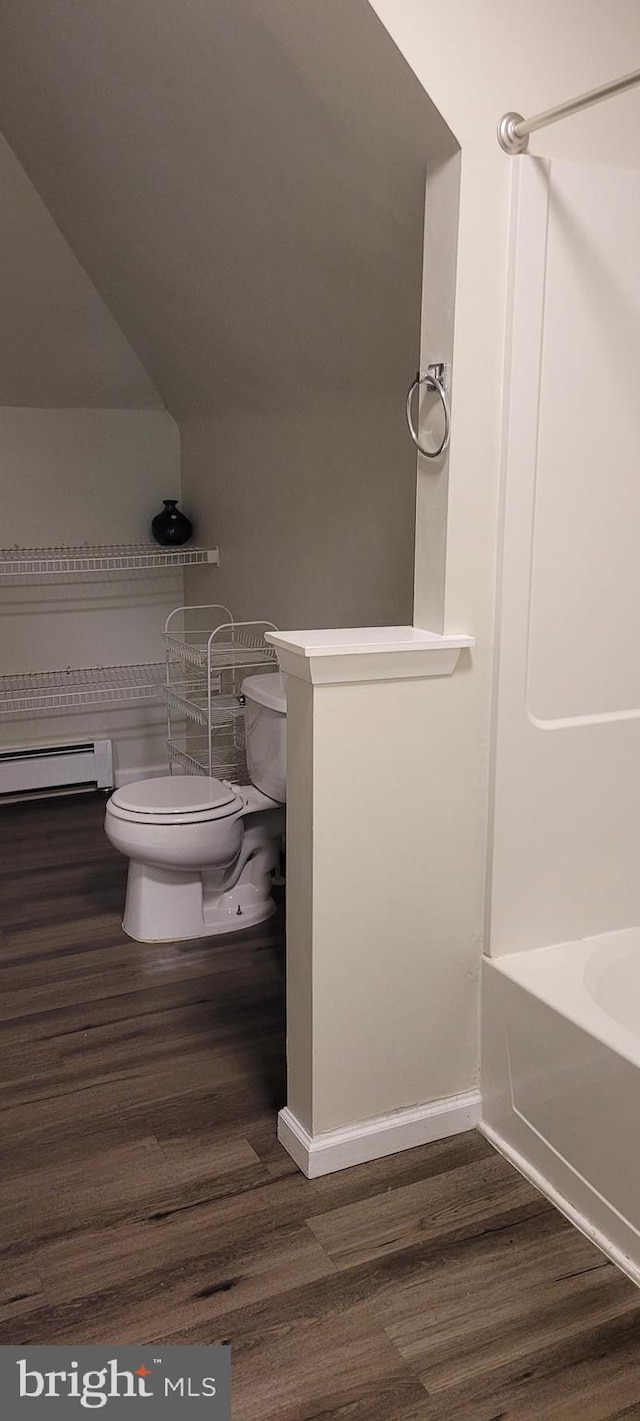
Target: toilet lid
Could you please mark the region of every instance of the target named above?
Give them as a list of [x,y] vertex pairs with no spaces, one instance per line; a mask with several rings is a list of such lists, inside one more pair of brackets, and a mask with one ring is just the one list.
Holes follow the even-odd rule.
[[183,818],[190,815],[222,817],[235,812],[244,804],[241,798],[229,785],[213,777],[203,776],[162,776],[139,781],[124,786],[116,790],[110,802],[118,809],[138,815],[147,815],[151,818]]

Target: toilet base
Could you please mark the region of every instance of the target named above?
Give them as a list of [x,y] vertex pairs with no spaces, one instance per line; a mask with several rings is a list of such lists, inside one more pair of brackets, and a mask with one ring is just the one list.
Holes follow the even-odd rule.
[[251,827],[245,832],[241,857],[231,870],[176,871],[130,859],[122,927],[128,936],[139,942],[182,941],[238,932],[270,918],[276,912],[276,905],[271,895],[272,875],[278,865],[279,840]]
[[[253,889],[241,886],[221,896],[219,904],[210,906],[205,917],[202,912],[202,884],[184,884],[184,875],[171,875],[167,872],[131,863],[122,926],[125,933],[135,941],[144,942],[182,941],[242,931],[269,918],[278,910],[273,898],[259,897]],[[162,912],[162,903],[171,910]]]

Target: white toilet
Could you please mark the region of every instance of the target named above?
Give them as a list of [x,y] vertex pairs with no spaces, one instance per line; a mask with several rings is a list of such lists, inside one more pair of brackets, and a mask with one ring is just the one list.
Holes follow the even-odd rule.
[[286,703],[284,679],[280,673],[248,677],[243,683],[246,756],[251,784],[244,787],[206,776],[165,776],[139,781],[117,789],[106,804],[105,831],[113,846],[130,859],[123,924],[127,935],[144,942],[183,940],[242,930],[271,916],[276,907],[271,895],[272,875],[277,868],[285,821],[286,775]]

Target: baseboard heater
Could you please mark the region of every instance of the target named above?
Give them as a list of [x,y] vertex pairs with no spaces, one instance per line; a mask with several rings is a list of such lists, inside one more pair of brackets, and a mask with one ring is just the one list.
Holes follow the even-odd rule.
[[109,789],[114,785],[112,746],[111,740],[97,740],[92,742],[34,747],[0,752],[0,797],[43,794],[68,791],[71,787]]

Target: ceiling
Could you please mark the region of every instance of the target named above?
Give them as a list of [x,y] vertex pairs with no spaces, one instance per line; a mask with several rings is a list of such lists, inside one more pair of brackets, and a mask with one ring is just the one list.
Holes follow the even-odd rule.
[[[165,404],[174,414],[253,404],[267,409],[276,395],[301,404],[311,384],[320,400],[324,389],[384,386],[390,368],[407,367],[407,321],[416,319],[416,275],[421,259],[425,166],[430,157],[454,151],[454,139],[365,0],[148,0],[0,0],[0,127],[67,241],[138,356]],[[105,312],[97,313],[94,321],[103,328],[102,360],[108,364]],[[143,381],[135,398],[153,400],[152,387]],[[49,299],[62,290],[50,266]],[[141,375],[130,368],[131,389]]]

